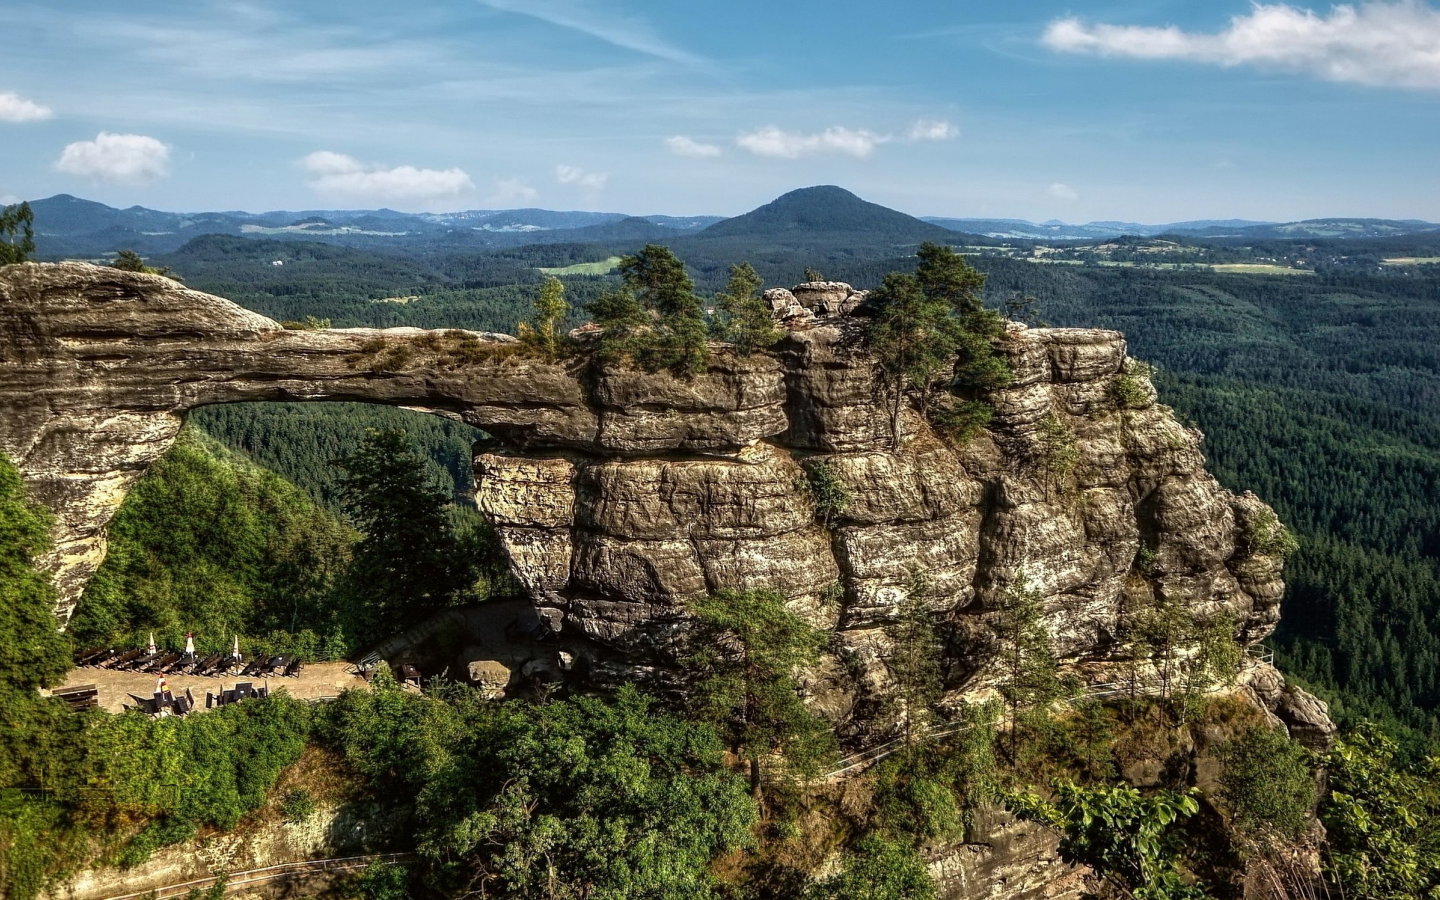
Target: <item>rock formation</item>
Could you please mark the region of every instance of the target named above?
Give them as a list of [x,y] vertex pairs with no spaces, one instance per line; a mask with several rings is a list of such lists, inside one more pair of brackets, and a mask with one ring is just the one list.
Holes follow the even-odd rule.
[[[688,598],[722,588],[775,587],[815,624],[836,632],[835,649],[882,688],[886,624],[921,570],[934,612],[981,633],[985,614],[1021,583],[1041,594],[1061,652],[1077,662],[1102,661],[1114,650],[1126,610],[1158,598],[1234,618],[1237,640],[1250,645],[1271,632],[1279,615],[1281,561],[1253,539],[1257,520],[1272,513],[1253,495],[1233,496],[1205,472],[1200,433],[1175,421],[1114,331],[1011,327],[996,344],[1016,372],[1013,384],[986,396],[995,413],[987,427],[963,443],[940,436],[912,409],[902,416],[903,439],[896,450],[875,366],[859,340],[863,295],[835,282],[766,293],[788,333],[772,354],[741,358],[717,345],[707,371],[691,379],[598,366],[584,357],[553,364],[524,356],[509,335],[410,329],[286,330],[270,319],[159,277],[70,263],[17,265],[0,272],[0,449],[17,461],[32,493],[56,512],[56,549],[47,563],[58,575],[65,620],[104,554],[104,528],[133,482],[171,444],[187,410],[206,404],[253,400],[361,400],[418,408],[463,419],[496,437],[475,459],[479,508],[495,523],[518,578],[549,628],[593,641],[598,657],[650,662],[662,658]],[[820,522],[809,483],[818,471],[842,485],[850,501]],[[853,696],[827,698],[841,715]]]

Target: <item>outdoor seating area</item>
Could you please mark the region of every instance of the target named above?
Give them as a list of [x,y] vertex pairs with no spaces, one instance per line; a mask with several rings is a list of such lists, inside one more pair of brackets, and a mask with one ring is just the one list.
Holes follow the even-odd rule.
[[[176,694],[166,685],[162,677],[153,695],[148,698],[132,693],[127,694],[135,703],[126,705],[125,709],[135,709],[153,716],[184,716],[201,707],[191,689],[187,687],[182,694]],[[264,685],[256,686],[250,682],[238,682],[231,688],[216,692],[206,691],[203,708],[207,710],[249,699],[263,699],[269,695],[269,687]]]
[[194,651],[193,643],[186,641],[189,649],[184,652],[156,649],[153,643],[146,648],[131,649],[113,648],[95,648],[78,655],[76,662],[78,667],[147,673],[157,675],[185,675],[222,678],[229,677],[295,677],[304,669],[303,661],[293,656],[260,654],[247,658],[240,653],[238,646],[229,654],[215,653],[202,656]]

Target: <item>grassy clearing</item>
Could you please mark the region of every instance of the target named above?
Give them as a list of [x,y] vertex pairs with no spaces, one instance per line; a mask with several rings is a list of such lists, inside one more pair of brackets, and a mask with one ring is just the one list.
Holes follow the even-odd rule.
[[613,256],[602,261],[586,263],[580,263],[562,267],[540,268],[537,270],[547,275],[560,276],[598,276],[607,274],[614,270],[619,264],[621,257]]
[[1405,257],[1385,258],[1382,262],[1386,265],[1396,266],[1419,265],[1440,264],[1440,256],[1435,257]]

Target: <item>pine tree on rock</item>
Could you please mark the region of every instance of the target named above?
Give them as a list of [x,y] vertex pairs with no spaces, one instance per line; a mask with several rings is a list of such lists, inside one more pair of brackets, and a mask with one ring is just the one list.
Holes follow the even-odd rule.
[[717,337],[731,343],[739,355],[748,356],[773,346],[782,336],[774,321],[771,311],[759,291],[763,281],[748,262],[732,265],[726,290],[716,295],[717,306],[723,316],[716,326]]
[[[598,323],[608,328],[611,321],[623,328],[623,337],[607,341],[615,355],[629,355],[650,371],[667,369],[678,375],[689,376],[703,371],[709,357],[706,342],[707,330],[702,306],[683,264],[668,248],[651,244],[632,256],[623,257],[618,267],[626,290],[622,294],[609,296],[590,308]],[[644,312],[650,329],[647,333],[636,320],[636,305]]]
[[563,327],[571,308],[565,297],[565,284],[553,276],[547,276],[542,283],[540,292],[535,302],[532,320],[520,324],[520,338],[524,345],[544,358],[552,361],[560,357],[565,346],[566,338]]
[[736,753],[749,764],[752,793],[757,799],[761,796],[762,762],[777,752],[784,755],[788,772],[813,775],[821,761],[833,752],[835,737],[827,725],[806,707],[800,695],[796,673],[815,664],[827,637],[785,607],[785,597],[777,591],[757,590],[742,592],[726,590],[690,603],[690,610],[697,621],[687,640],[688,651],[683,670],[691,681],[690,702],[695,718],[714,724]]

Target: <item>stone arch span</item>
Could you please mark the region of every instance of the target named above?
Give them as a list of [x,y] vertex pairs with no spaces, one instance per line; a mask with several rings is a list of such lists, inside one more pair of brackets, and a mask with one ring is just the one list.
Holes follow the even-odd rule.
[[[1267,509],[1256,497],[1231,495],[1205,473],[1199,433],[1178,424],[1140,374],[1127,373],[1124,339],[1110,330],[1011,328],[1000,344],[1016,375],[1013,385],[987,395],[995,415],[981,436],[961,447],[939,438],[917,415],[907,414],[901,449],[889,449],[889,423],[872,359],[858,346],[856,322],[846,315],[799,316],[774,354],[740,358],[717,346],[708,371],[692,379],[525,357],[510,336],[458,331],[343,329],[288,331],[266,317],[160,277],[67,262],[0,268],[0,448],[18,463],[31,492],[56,513],[56,548],[46,563],[56,574],[65,619],[105,553],[104,527],[144,469],[170,446],[190,408],[217,403],[265,400],[349,400],[407,406],[459,418],[496,436],[505,450],[476,455],[477,504],[495,523],[517,574],[543,618],[616,649],[641,652],[660,644],[685,598],[722,587],[774,586],[863,660],[884,657],[884,627],[920,565],[929,577],[928,602],[945,615],[981,614],[1022,578],[1045,597],[1058,645],[1067,656],[1101,658],[1112,643],[1124,605],[1140,595],[1165,595],[1199,608],[1232,611],[1245,642],[1267,635],[1278,617],[1281,560],[1253,553],[1244,538],[1248,523]],[[1035,462],[1055,421],[1073,436],[1081,458],[1065,491],[1056,491]],[[823,464],[851,498],[828,526],[817,523],[805,476]],[[1121,377],[1134,379],[1145,399],[1111,389]],[[1143,573],[1134,566],[1142,541],[1151,552]]]

